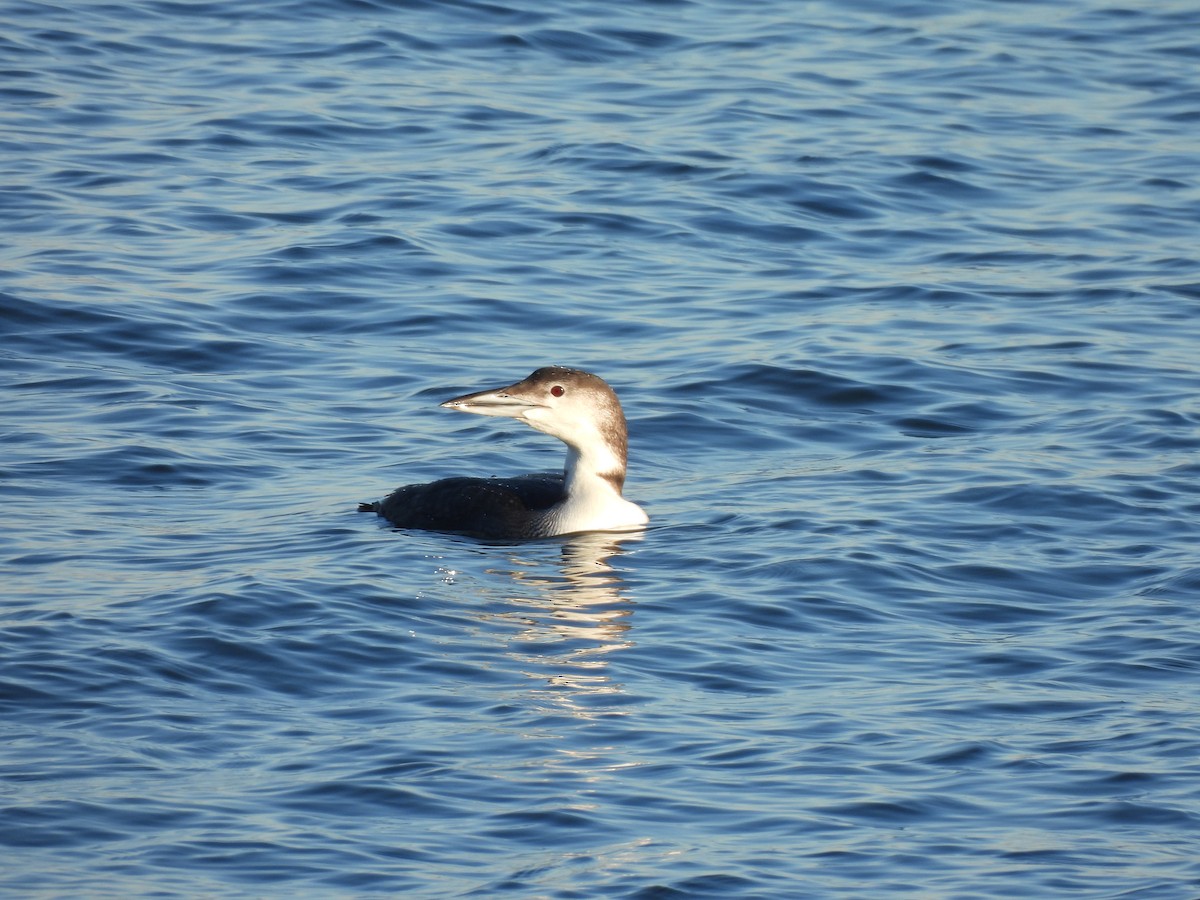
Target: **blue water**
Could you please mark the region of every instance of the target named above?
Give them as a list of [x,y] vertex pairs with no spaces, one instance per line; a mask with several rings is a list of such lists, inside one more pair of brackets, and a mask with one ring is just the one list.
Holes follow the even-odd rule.
[[[1180,897],[1200,895],[1200,7],[1194,3],[710,0],[583,1],[4,2],[0,41],[0,894],[15,897]],[[631,422],[629,493],[653,518],[640,540],[594,536],[507,546],[393,529],[354,508],[400,484],[455,474],[513,474],[558,466],[562,445],[515,423],[450,414],[439,400],[508,383],[549,362],[593,369],[618,388]]]

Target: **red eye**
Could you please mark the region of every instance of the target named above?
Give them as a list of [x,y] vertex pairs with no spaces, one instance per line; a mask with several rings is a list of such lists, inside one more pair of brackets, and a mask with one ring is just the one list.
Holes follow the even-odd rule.
[[560,385],[555,385],[550,389],[550,393],[555,397],[561,397],[565,392],[564,388]]

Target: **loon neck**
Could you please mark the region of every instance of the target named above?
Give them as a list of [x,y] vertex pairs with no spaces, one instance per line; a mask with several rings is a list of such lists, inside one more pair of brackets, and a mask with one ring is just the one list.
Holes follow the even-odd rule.
[[569,533],[586,531],[634,529],[647,523],[648,517],[640,507],[623,498],[622,489],[625,473],[624,461],[602,446],[590,448],[590,452],[569,444],[564,473],[565,497],[552,511],[549,518],[551,533]]
[[567,497],[587,495],[602,496],[608,494],[621,498],[625,477],[625,460],[611,448],[606,447],[599,451],[588,452],[569,444],[564,470],[564,484]]

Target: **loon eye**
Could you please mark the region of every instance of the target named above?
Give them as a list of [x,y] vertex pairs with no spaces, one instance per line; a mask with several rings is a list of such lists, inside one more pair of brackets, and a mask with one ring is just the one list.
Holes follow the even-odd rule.
[[550,389],[550,393],[555,397],[561,397],[565,393],[565,389],[560,385],[555,385]]

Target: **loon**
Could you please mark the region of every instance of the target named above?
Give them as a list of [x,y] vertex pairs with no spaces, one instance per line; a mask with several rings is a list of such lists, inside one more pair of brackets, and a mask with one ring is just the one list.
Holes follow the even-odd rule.
[[514,540],[549,537],[580,532],[634,530],[649,522],[646,512],[622,496],[627,460],[627,425],[618,398],[610,386],[595,374],[560,366],[546,366],[511,386],[467,394],[441,403],[441,407],[483,415],[514,418],[567,444],[565,471],[504,478],[452,477],[430,483],[404,486],[377,502],[359,504],[358,511],[372,511],[403,528],[461,533],[485,539]]

